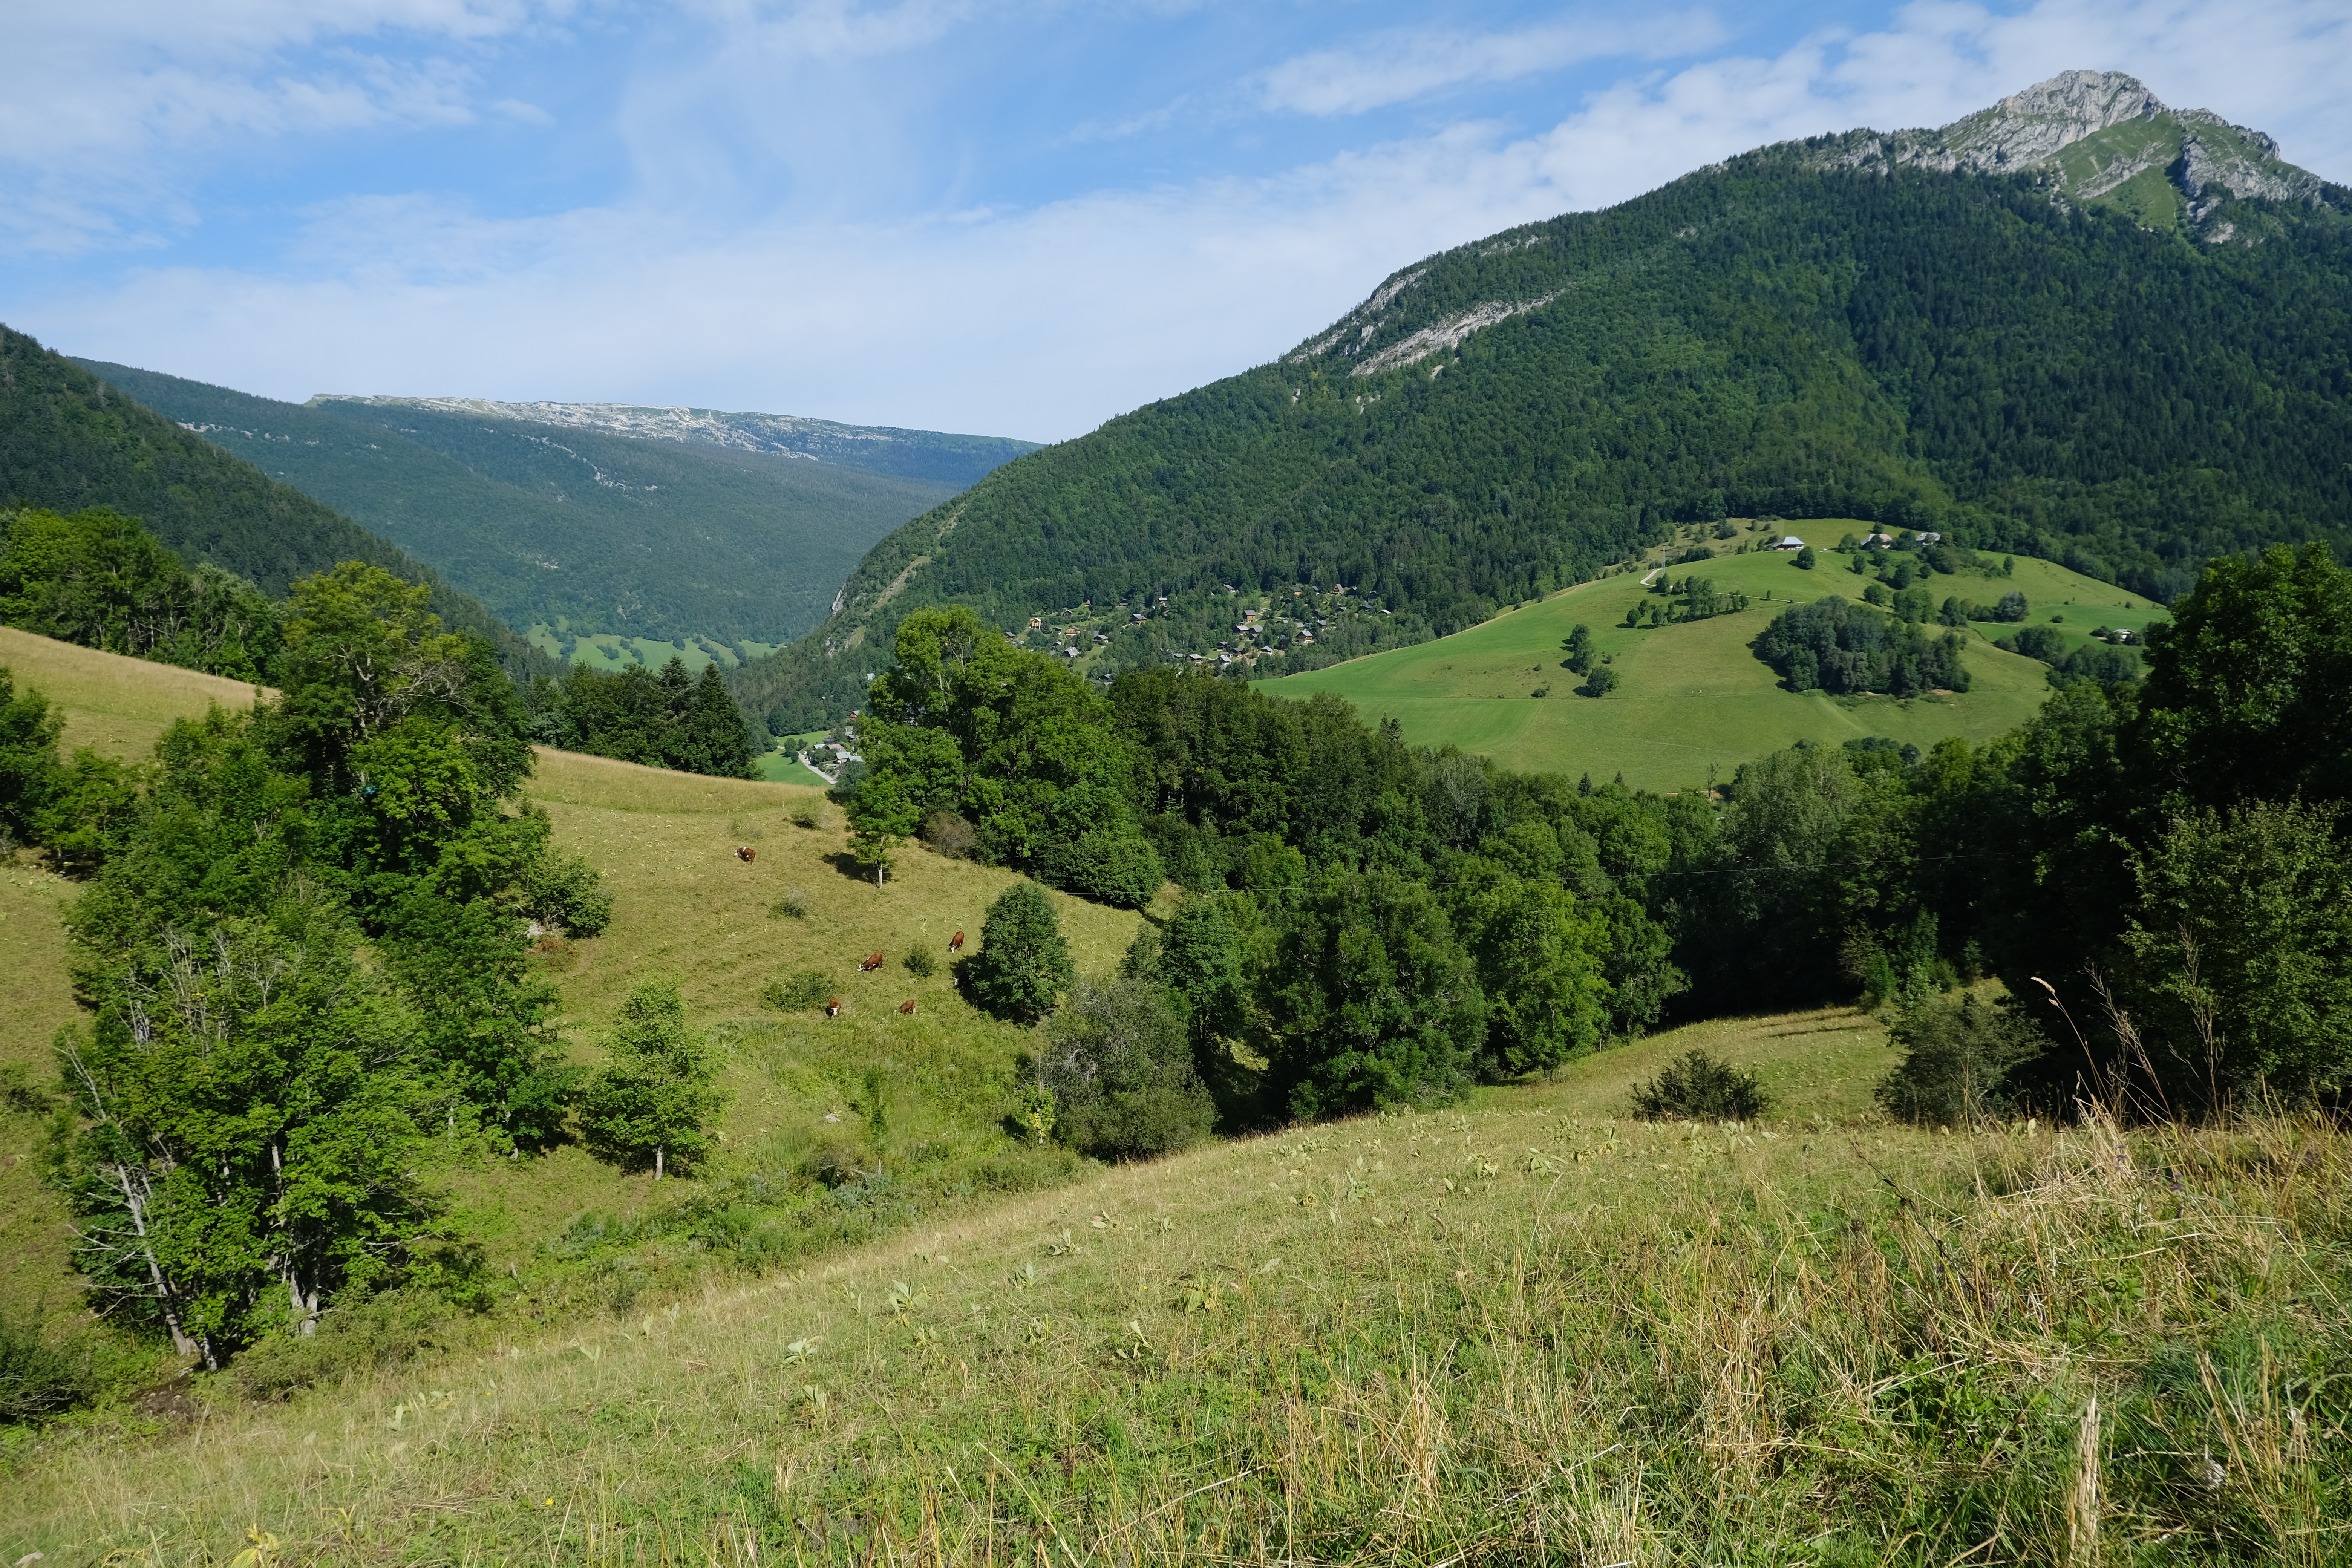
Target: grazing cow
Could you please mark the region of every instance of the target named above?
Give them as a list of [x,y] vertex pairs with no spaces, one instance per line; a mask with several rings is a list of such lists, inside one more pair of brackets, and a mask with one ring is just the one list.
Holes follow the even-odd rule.
[[751,846],[740,846],[736,848],[735,853],[739,859],[748,864],[753,862],[756,857],[756,850]]
[[909,998],[902,1003],[897,1010],[900,1015],[912,1015],[916,1010],[916,1000]]
[[825,1015],[829,1017],[838,1016],[843,1009],[843,1004],[837,996],[832,996],[827,999],[824,1009]]
[[965,932],[960,928],[954,934],[948,944],[951,952],[959,952],[965,942]]
[[871,972],[879,968],[885,961],[885,956],[882,952],[877,952],[860,963],[858,967],[861,973]]

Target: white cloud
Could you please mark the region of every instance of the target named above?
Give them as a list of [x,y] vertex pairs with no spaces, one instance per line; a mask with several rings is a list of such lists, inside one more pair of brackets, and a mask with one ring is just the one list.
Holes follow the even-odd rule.
[[1566,17],[1539,26],[1506,32],[1472,33],[1421,28],[1392,30],[1350,48],[1312,52],[1284,62],[1263,74],[1257,85],[1266,109],[1324,116],[1360,113],[1465,84],[1505,81],[1554,71],[1582,61],[1618,57],[1654,58],[1694,54],[1721,42],[1726,30],[1710,12],[1693,11],[1628,20],[1601,16]]
[[[1544,132],[1513,136],[1483,122],[1370,146],[1264,179],[1208,179],[1016,205],[950,195],[890,221],[860,221],[799,200],[773,202],[735,223],[730,194],[664,174],[638,196],[535,219],[487,216],[437,196],[359,196],[320,206],[277,271],[159,266],[10,308],[11,321],[68,350],[297,398],[325,390],[686,403],[1052,438],[1076,434],[1122,410],[1271,358],[1326,326],[1392,271],[1431,252],[1526,220],[1619,202],[1706,162],[1768,142],[1852,126],[1937,124],[2066,68],[2133,70],[2174,105],[2208,108],[2279,135],[2290,158],[2341,182],[2352,174],[2352,138],[2335,84],[2352,77],[2352,34],[2340,4],[2294,0],[2045,0],[2011,13],[1944,3],[1908,5],[1875,32],[1821,34],[1767,56],[1726,58],[1604,85]],[[709,130],[677,128],[695,89],[745,90],[761,79],[755,63],[699,67],[635,103],[630,129],[650,167],[692,162]],[[777,47],[866,47],[881,35],[824,24]],[[858,156],[850,128],[788,152],[810,167]],[[854,74],[782,121],[802,125],[870,79]]]
[[9,91],[0,97],[0,234],[23,250],[68,253],[161,223],[168,228],[192,221],[194,213],[173,195],[189,170],[229,140],[264,142],[305,135],[467,123],[474,118],[472,69],[432,49],[464,50],[569,10],[572,0],[226,0],[194,6],[180,0],[82,0],[79,4],[0,6],[0,58],[10,61]]

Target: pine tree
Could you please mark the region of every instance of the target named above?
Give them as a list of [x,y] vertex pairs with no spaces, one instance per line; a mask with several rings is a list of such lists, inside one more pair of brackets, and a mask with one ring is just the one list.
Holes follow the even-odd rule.
[[682,1001],[675,983],[654,983],[635,988],[623,1005],[611,1047],[612,1059],[591,1081],[580,1099],[580,1120],[591,1150],[603,1158],[637,1169],[650,1164],[658,1181],[672,1163],[689,1167],[707,1154],[716,1141],[709,1126],[727,1100],[713,1085],[719,1069],[708,1054],[701,1034],[687,1026]]

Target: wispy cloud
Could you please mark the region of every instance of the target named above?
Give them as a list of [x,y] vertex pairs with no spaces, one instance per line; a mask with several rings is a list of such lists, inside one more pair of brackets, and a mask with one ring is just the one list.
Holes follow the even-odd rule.
[[226,144],[265,145],[307,136],[467,124],[476,118],[475,75],[463,52],[570,11],[572,0],[231,0],[194,6],[170,0],[89,0],[84,5],[0,6],[0,57],[10,60],[10,89],[0,97],[0,241],[22,249],[68,253],[191,222],[196,215],[175,193]]
[[[298,398],[323,389],[680,402],[1047,437],[1077,434],[1118,411],[1269,359],[1315,333],[1414,258],[1520,222],[1621,201],[1701,164],[1764,142],[1853,126],[1938,124],[2066,68],[2126,68],[2180,107],[2207,107],[2279,135],[2288,157],[2339,181],[2352,178],[2352,124],[2342,112],[2340,81],[2352,77],[2352,20],[2339,0],[2042,0],[2008,12],[1937,0],[1895,10],[1875,29],[1821,32],[1664,69],[1575,68],[1570,111],[1530,125],[1500,122],[1465,85],[1457,123],[1424,134],[1342,111],[1390,93],[1433,94],[1512,67],[1466,47],[1416,77],[1294,79],[1297,107],[1250,121],[1271,133],[1288,124],[1352,144],[1276,162],[1271,172],[1126,179],[1021,199],[948,183],[853,207],[810,200],[808,189],[882,189],[984,101],[947,92],[982,26],[970,19],[892,54],[883,39],[914,37],[947,13],[907,11],[894,34],[801,11],[747,14],[727,42],[632,79],[621,120],[637,181],[537,216],[482,197],[353,192],[302,206],[299,230],[266,254],[197,267],[164,247],[127,268],[7,300],[6,318],[76,351]],[[776,48],[885,48],[806,75],[749,46],[793,16],[814,30]],[[781,195],[703,172],[757,155],[807,177]],[[1357,62],[1401,59],[1391,34],[1341,50]],[[892,106],[883,89],[943,100],[929,119]]]
[[1347,48],[1312,52],[1291,58],[1265,72],[1257,82],[1260,100],[1266,109],[1321,116],[1358,114],[1468,84],[1501,82],[1555,71],[1583,61],[1624,57],[1648,58],[1696,54],[1723,42],[1727,31],[1712,13],[1701,10],[1631,19],[1599,15],[1566,16],[1530,27],[1482,33],[1412,28],[1390,31]]

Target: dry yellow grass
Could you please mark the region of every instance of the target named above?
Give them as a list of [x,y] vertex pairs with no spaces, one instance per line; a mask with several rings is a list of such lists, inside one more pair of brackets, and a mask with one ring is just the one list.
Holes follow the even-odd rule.
[[[841,814],[814,788],[696,776],[543,748],[525,793],[549,811],[559,847],[595,864],[616,896],[612,927],[551,957],[576,1056],[594,1061],[601,1027],[629,987],[656,979],[678,981],[696,1024],[719,1026],[730,1104],[716,1174],[776,1152],[776,1140],[839,1108],[869,1064],[888,1063],[902,1080],[909,1125],[951,1121],[942,1092],[961,1110],[990,1074],[1001,1080],[1027,1036],[968,1008],[949,984],[946,942],[960,928],[977,944],[987,903],[1015,879],[1010,873],[908,848],[898,876],[880,888],[852,874]],[[248,704],[254,692],[235,683],[0,628],[0,659],[65,710],[68,741],[142,757],[173,718],[200,715],[209,702]],[[46,1079],[55,1029],[78,1016],[66,973],[62,915],[74,889],[20,855],[0,877],[0,1063],[18,1063]],[[656,1196],[645,1178],[614,1171],[573,1147],[521,1165],[457,1163],[449,1178],[504,1265],[588,1207],[626,1212]],[[0,1164],[0,1259],[12,1260],[0,1303],[68,1316],[79,1307],[63,1207],[37,1181],[38,1118],[0,1112],[15,1147]],[[1132,940],[1140,917],[1052,894],[1082,972],[1111,969]],[[780,1017],[761,1008],[761,991],[780,974],[822,969],[849,1005],[842,1018]],[[919,981],[899,961],[919,944],[940,961],[933,977]],[[806,914],[795,920],[773,912],[785,892],[799,889]],[[882,970],[860,975],[856,961],[877,950],[888,955]],[[816,808],[823,826],[793,826],[793,808]],[[746,843],[759,853],[747,866],[732,851]]]
[[[19,852],[0,861],[0,1067],[20,1067],[37,1085],[52,1075],[49,1045],[58,1028],[79,1016],[65,976],[66,943],[61,917],[74,885],[47,872],[30,853]],[[79,1284],[68,1262],[68,1234],[65,1207],[40,1180],[38,1160],[41,1118],[0,1106],[0,1310],[14,1318],[72,1316],[79,1303]]]
[[[2317,1563],[2340,1558],[2320,1433],[2268,1371],[2343,1219],[2341,1142],[2312,1127],[2168,1137],[2138,1151],[2108,1126],[1949,1138],[1867,1126],[1649,1127],[1621,1121],[1628,1088],[1691,1041],[1672,1034],[1450,1113],[1357,1121],[1238,1142],[1009,1202],[786,1274],[729,1283],[263,1409],[224,1409],[143,1447],[59,1443],[0,1485],[0,1557],[41,1549],[54,1561],[218,1562],[258,1527],[293,1561],[1107,1564],[2054,1561],[2088,1528],[2122,1556],[2179,1538],[2184,1510],[2251,1557]],[[2229,1478],[2226,1518],[2166,1480],[2203,1443]],[[2139,1383],[2148,1346],[2213,1342],[2157,1404]],[[1714,1026],[1714,1045],[1769,1061],[1784,1021]],[[1882,1061],[1874,1038],[1851,1030],[1844,1077],[1866,1081]],[[2082,1465],[2108,1467],[2086,1505]]]
[[78,647],[8,627],[0,627],[0,665],[12,668],[17,686],[40,689],[65,711],[67,723],[60,745],[68,755],[81,746],[125,759],[144,758],[162,733],[176,718],[200,716],[213,704],[236,710],[251,706],[258,688],[214,676]]

